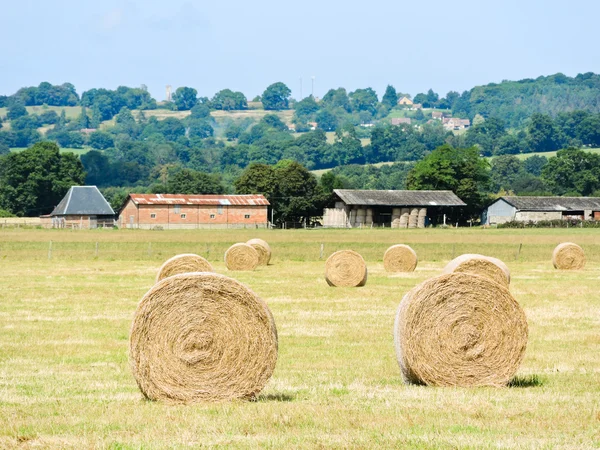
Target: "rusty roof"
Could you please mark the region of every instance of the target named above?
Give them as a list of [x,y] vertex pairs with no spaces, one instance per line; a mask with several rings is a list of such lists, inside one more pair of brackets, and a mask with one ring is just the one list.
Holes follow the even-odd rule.
[[239,206],[267,206],[271,203],[261,194],[243,195],[194,195],[172,194],[129,194],[129,198],[136,204],[149,205],[207,205],[224,206],[228,205]]
[[399,206],[466,206],[466,204],[451,191],[413,190],[358,190],[334,189],[334,193],[347,205]]

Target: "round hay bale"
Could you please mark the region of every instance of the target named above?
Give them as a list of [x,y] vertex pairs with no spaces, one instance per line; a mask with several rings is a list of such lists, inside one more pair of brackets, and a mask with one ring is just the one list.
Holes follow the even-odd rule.
[[182,273],[197,272],[214,272],[212,265],[204,258],[195,254],[181,254],[173,257],[166,261],[160,268],[156,278],[156,282],[168,277]]
[[389,247],[385,252],[383,260],[385,270],[388,272],[411,272],[415,270],[418,260],[416,252],[410,247],[407,245],[399,244]]
[[259,265],[268,265],[271,257],[271,250],[269,244],[265,241],[261,239],[256,238],[248,241],[247,240],[247,244],[250,245],[257,251],[259,259]]
[[234,279],[216,273],[186,273],[163,279],[147,292],[137,307],[130,334],[130,364],[137,383],[144,396],[152,400],[182,403],[254,398],[263,388],[272,375],[277,359],[278,345],[276,327],[267,305],[248,288]]
[[585,264],[585,255],[583,249],[576,244],[568,242],[559,244],[553,251],[552,261],[555,268],[563,270],[578,270],[583,268]]
[[225,253],[224,258],[225,263],[228,270],[237,271],[252,271],[259,265],[259,257],[258,253],[253,246],[243,243],[238,243],[231,246]]
[[447,264],[443,271],[444,274],[456,272],[470,273],[487,277],[504,286],[508,287],[510,283],[510,271],[506,264],[499,259],[477,254],[464,254],[454,259]]
[[528,338],[528,327],[524,312],[507,288],[485,277],[466,273],[452,273],[429,279],[406,294],[399,305],[394,326],[394,341],[397,359],[405,382],[437,386],[502,386],[507,384],[515,374],[523,358]]
[[367,267],[365,262],[361,255],[354,251],[348,250],[342,250],[334,253],[327,259],[325,267],[325,277],[327,282],[330,286],[345,287],[352,287],[365,286],[367,279]]

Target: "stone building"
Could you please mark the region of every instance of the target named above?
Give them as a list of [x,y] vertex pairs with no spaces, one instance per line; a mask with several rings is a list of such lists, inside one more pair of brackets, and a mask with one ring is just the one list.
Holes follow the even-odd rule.
[[334,200],[330,206],[324,209],[323,227],[351,228],[374,227],[409,228],[422,228],[431,222],[440,223],[444,214],[451,208],[467,206],[466,204],[451,191],[420,191],[398,190],[357,190],[335,189],[334,194]]
[[65,196],[49,215],[40,217],[41,225],[48,228],[63,228],[92,229],[100,227],[113,227],[115,223],[115,213],[111,207],[96,186],[72,186]]

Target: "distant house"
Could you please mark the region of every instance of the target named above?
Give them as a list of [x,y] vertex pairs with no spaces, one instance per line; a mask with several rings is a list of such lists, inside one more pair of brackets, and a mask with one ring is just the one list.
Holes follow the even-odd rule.
[[423,108],[422,104],[420,103],[415,103],[411,105],[410,110],[418,110]]
[[413,105],[413,101],[408,98],[409,97],[403,96],[402,98],[398,100],[398,105],[404,105],[411,106]]
[[156,229],[186,229],[209,228],[266,228],[268,224],[268,207],[270,203],[263,195],[193,195],[171,194],[130,194],[120,211],[118,221],[120,227],[125,228]]
[[517,196],[504,196],[499,198],[486,209],[484,223],[490,225],[503,223],[511,221],[536,222],[543,220],[577,219],[584,220],[600,220],[600,197],[539,197]]
[[109,204],[100,192],[96,186],[72,186],[65,196],[49,215],[41,217],[42,226],[56,228],[70,228],[91,229],[101,227],[113,227],[114,223],[115,213]]
[[410,125],[411,123],[411,118],[392,118],[391,121],[391,125],[399,125],[406,124]]
[[450,131],[457,130],[462,130],[470,128],[470,119],[448,118],[442,118],[442,122],[445,129]]
[[95,128],[84,128],[79,130],[81,133],[88,134],[88,135],[92,133],[97,131],[97,129]]
[[316,122],[308,122],[308,126],[309,126],[311,131],[317,130],[316,129],[318,125]]
[[443,117],[444,116],[442,112],[440,111],[432,111],[432,118],[435,119],[441,120]]

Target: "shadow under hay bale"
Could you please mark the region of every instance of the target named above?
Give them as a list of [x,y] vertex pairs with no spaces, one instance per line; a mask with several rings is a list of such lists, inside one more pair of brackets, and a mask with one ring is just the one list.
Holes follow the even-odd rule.
[[224,259],[227,269],[233,271],[252,271],[259,265],[259,256],[257,251],[250,245],[243,243],[238,243],[231,246],[226,252],[224,256]]
[[539,375],[533,374],[534,375],[520,376],[516,376],[509,381],[508,387],[515,388],[521,388],[536,387],[544,385],[544,381]]
[[241,399],[253,399],[261,392],[273,373],[277,358],[278,347],[276,326],[270,311],[266,304],[248,288],[237,281],[223,275],[211,273],[186,273],[163,279],[147,292],[138,305],[131,330],[130,341],[130,364],[139,388],[148,399],[179,403]]
[[492,257],[476,254],[463,254],[454,259],[447,264],[443,271],[444,274],[455,273],[469,273],[486,277],[506,287],[510,286],[510,271],[507,265],[499,259]]
[[400,244],[389,247],[385,252],[383,260],[385,270],[388,272],[413,272],[417,266],[418,260],[416,252],[408,245]]
[[581,270],[585,265],[585,255],[583,250],[579,245],[568,242],[566,243],[561,243],[554,249],[552,259],[553,264],[556,269],[565,270]]
[[325,266],[325,277],[327,282],[330,286],[343,287],[354,287],[365,286],[367,279],[367,267],[365,262],[361,255],[354,251],[350,250],[342,250],[334,253],[327,259]]
[[271,250],[269,244],[265,241],[261,239],[255,238],[246,242],[246,244],[250,245],[257,251],[259,259],[259,265],[268,265],[270,261],[271,257]]
[[195,254],[180,254],[171,258],[164,263],[159,270],[156,278],[156,282],[168,277],[182,273],[199,272],[214,272],[212,265],[204,258]]
[[485,277],[463,273],[452,273],[429,279],[408,292],[401,301],[396,316],[394,327],[394,341],[397,359],[405,382],[435,386],[505,386],[514,376],[523,358],[528,338],[528,327],[524,312],[507,288]]

